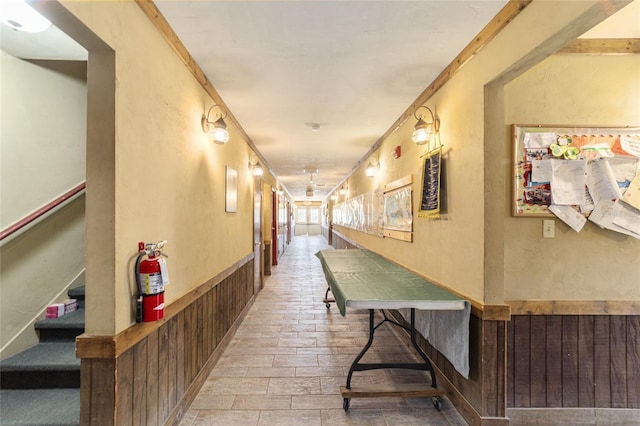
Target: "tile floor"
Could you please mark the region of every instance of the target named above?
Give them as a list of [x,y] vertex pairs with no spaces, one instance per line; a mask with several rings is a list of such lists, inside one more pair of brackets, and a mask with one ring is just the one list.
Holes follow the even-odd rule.
[[[436,411],[430,398],[352,398],[349,411],[344,411],[339,388],[345,384],[350,364],[368,340],[368,311],[349,311],[343,318],[334,305],[328,310],[322,302],[327,286],[320,263],[314,255],[318,250],[330,248],[322,237],[301,236],[295,237],[266,282],[229,346],[210,375],[182,420],[180,426],[203,425],[279,425],[327,426],[332,425],[467,425],[465,421],[446,398],[441,412]],[[390,330],[385,323],[376,332],[373,346],[362,361],[412,362],[415,358]],[[378,370],[354,373],[351,385],[403,382],[429,381],[427,373],[408,370]]]

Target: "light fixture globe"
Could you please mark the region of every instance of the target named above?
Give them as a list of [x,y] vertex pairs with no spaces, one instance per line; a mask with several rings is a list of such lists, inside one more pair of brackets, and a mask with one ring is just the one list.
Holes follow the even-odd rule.
[[414,128],[414,133],[413,131],[412,138],[413,142],[417,144],[417,145],[421,145],[425,144],[429,141],[431,134],[430,125],[428,124],[420,117],[417,122]]
[[[434,116],[433,112],[427,106],[421,106],[414,111],[414,116],[417,120],[412,137],[413,142],[417,145],[424,145],[430,141],[432,133],[437,133],[439,130],[440,120]],[[431,117],[431,122],[424,122],[424,116],[418,112],[422,109],[426,109]]]
[[213,123],[212,127],[212,131],[209,132],[212,134],[212,139],[215,143],[222,144],[226,144],[229,140],[230,136],[227,130],[227,126],[222,117]]
[[[207,114],[202,116],[201,121],[201,125],[203,132],[207,133],[212,141],[217,144],[226,144],[230,138],[226,123],[224,122],[224,118],[226,114],[219,105],[214,105],[208,110]],[[222,112],[216,121],[209,121],[209,117],[211,110],[215,107],[220,108]]]
[[373,158],[372,157],[369,161],[365,170],[365,175],[368,177],[372,177],[376,176],[380,168],[380,165],[377,159]]

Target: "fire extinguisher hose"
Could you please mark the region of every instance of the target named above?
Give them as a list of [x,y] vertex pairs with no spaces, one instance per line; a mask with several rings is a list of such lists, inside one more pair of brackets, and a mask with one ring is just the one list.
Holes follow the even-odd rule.
[[140,281],[139,273],[139,269],[142,258],[147,254],[143,251],[137,256],[134,268],[134,274],[137,288],[136,307],[136,322],[142,322],[142,285]]

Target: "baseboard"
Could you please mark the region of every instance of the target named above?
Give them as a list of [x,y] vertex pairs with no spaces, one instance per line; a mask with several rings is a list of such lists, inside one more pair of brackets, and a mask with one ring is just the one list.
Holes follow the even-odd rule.
[[237,318],[231,327],[200,371],[191,385],[184,394],[182,398],[177,404],[166,420],[165,425],[179,425],[184,415],[201,389],[206,380],[228,346],[231,342],[236,332],[246,316],[255,301],[256,295],[254,295]]
[[510,421],[509,425],[552,425],[556,426],[565,425],[615,425],[636,426],[640,425],[640,409],[591,408],[507,408],[507,415]]

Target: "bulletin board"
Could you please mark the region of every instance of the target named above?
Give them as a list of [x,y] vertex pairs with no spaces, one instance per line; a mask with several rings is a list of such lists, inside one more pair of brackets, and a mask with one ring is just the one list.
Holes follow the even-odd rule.
[[[597,217],[601,212],[595,207],[611,206],[628,211],[631,219],[636,215],[640,222],[640,209],[628,201],[635,199],[636,183],[640,181],[640,127],[602,127],[538,126],[513,125],[513,154],[512,215],[522,217],[539,217],[556,216],[572,226],[597,212]],[[626,224],[630,228],[636,229],[634,224]],[[577,215],[585,217],[580,219]]]

